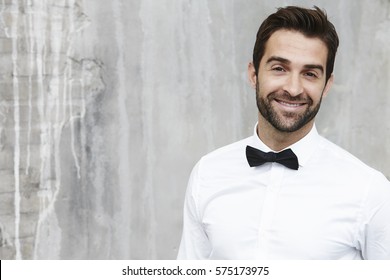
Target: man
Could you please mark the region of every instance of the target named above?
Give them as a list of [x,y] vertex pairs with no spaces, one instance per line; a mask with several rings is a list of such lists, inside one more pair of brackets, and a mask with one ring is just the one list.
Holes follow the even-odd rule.
[[323,97],[327,95],[333,82],[333,67],[338,44],[338,37],[334,27],[328,20],[325,13],[318,8],[310,9],[295,7],[286,7],[269,16],[262,24],[258,32],[252,61],[248,68],[249,80],[256,92],[256,100],[259,111],[257,124],[253,136],[215,151],[203,157],[196,165],[191,175],[185,201],[183,234],[178,259],[390,259],[390,184],[383,175],[364,164],[347,152],[318,135],[314,122]]

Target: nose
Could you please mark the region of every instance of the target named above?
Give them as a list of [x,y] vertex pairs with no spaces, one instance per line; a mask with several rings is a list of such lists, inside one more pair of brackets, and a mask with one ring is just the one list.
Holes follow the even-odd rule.
[[292,74],[288,76],[284,85],[283,89],[287,92],[292,96],[297,96],[303,92],[303,88],[301,78],[299,74],[290,73]]

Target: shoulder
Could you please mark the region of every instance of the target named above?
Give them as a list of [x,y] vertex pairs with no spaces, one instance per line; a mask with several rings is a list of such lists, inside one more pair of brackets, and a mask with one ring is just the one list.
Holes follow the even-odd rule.
[[332,161],[328,164],[336,165],[337,166],[342,165],[346,165],[351,169],[359,171],[365,170],[367,172],[375,172],[375,170],[369,166],[352,154],[346,150],[321,136],[320,137],[320,141],[319,145],[320,153],[322,153],[322,159],[326,161]]
[[249,137],[236,142],[235,142],[219,148],[209,153],[202,157],[203,162],[204,161],[211,161],[218,160],[226,158],[230,158],[241,154],[242,150],[249,144],[250,140],[253,137]]
[[196,166],[199,178],[205,179],[209,179],[211,178],[216,179],[220,176],[226,177],[227,176],[234,176],[234,174],[242,174],[242,170],[247,170],[249,167],[246,158],[245,150],[247,145],[249,145],[252,137],[249,137],[236,142],[219,148],[207,154],[200,159]]
[[390,186],[390,184],[386,177],[379,171],[371,167],[346,150],[328,140],[320,135],[319,151],[320,155],[317,159],[322,161],[328,166],[332,166],[336,173],[334,174],[340,174],[340,177],[348,178],[350,180],[359,180],[362,182],[372,183],[383,185]]

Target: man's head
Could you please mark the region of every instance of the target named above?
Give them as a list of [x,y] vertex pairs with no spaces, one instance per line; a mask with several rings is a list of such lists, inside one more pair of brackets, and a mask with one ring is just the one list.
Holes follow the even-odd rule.
[[333,81],[333,67],[338,44],[338,38],[334,27],[327,19],[325,14],[319,9],[307,9],[296,7],[279,8],[276,13],[271,15],[264,21],[259,30],[254,50],[253,61],[249,66],[248,71],[250,82],[256,90],[256,98],[259,111],[259,124],[263,126],[269,124],[275,129],[282,132],[292,132],[299,131],[303,133],[308,132],[320,107],[322,97],[328,93]]
[[253,54],[253,63],[257,74],[258,72],[258,68],[266,47],[266,43],[273,33],[281,29],[284,29],[292,31],[297,31],[310,38],[319,38],[324,42],[328,49],[326,72],[326,80],[329,79],[333,71],[336,53],[339,44],[339,40],[334,25],[328,21],[327,16],[322,10],[315,6],[314,9],[307,9],[293,6],[289,6],[284,8],[279,8],[277,12],[269,16],[261,25],[257,34]]

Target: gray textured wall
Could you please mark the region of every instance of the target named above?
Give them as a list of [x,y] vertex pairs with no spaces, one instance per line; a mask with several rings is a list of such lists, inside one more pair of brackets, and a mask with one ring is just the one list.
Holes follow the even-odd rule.
[[292,4],[311,6],[315,4],[326,9],[330,18],[335,24],[341,40],[335,71],[335,85],[323,104],[317,123],[320,133],[350,151],[370,165],[390,176],[390,109],[390,0],[298,1],[232,0],[109,0],[1,0],[0,7],[0,259],[168,259],[175,258],[180,239],[183,198],[189,173],[200,156],[218,147],[250,135],[257,118],[254,93],[247,82],[246,67],[250,59],[257,29],[262,20],[277,7]]

